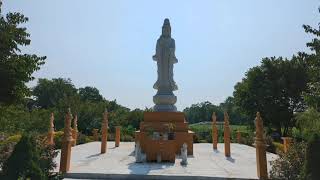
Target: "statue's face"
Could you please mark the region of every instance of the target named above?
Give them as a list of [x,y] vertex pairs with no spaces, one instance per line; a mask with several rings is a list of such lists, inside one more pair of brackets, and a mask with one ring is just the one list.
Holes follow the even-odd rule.
[[163,26],[162,31],[162,35],[165,37],[170,37],[171,35],[171,28],[168,26]]

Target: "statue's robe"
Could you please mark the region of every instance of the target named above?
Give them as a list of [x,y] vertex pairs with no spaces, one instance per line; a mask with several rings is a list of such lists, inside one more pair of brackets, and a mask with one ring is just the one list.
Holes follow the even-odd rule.
[[166,93],[171,94],[173,90],[174,91],[178,89],[176,84],[173,79],[173,64],[177,63],[178,61],[176,57],[175,56],[175,40],[170,37],[165,37],[161,36],[157,41],[156,50],[156,56],[155,54],[153,58],[156,62],[157,60],[158,74],[158,79],[156,83],[154,84],[153,88],[159,90],[160,93]]

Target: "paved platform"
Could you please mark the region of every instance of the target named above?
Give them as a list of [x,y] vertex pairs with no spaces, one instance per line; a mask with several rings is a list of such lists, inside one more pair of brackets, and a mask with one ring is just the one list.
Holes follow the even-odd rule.
[[[114,142],[108,142],[107,154],[100,154],[100,142],[94,142],[90,143],[79,145],[72,148],[71,164],[70,171],[65,177],[79,179],[129,179],[207,179],[215,177],[214,179],[257,179],[256,157],[255,148],[250,146],[233,143],[231,146],[231,157],[227,159],[224,155],[224,144],[220,143],[218,145],[218,151],[213,151],[212,144],[204,143],[194,144],[194,155],[188,157],[188,166],[181,166],[180,163],[181,160],[178,156],[175,163],[135,163],[134,151],[134,142],[121,142],[120,147],[114,148]],[[270,170],[270,161],[274,160],[278,156],[271,153],[267,153],[268,166],[268,170]],[[58,163],[57,172],[59,168],[60,153],[59,153],[55,160]]]

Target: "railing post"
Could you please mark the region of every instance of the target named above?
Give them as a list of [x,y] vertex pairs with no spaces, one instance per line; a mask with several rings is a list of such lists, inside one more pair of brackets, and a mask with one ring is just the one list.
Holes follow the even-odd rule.
[[263,180],[268,179],[267,165],[266,152],[266,143],[264,137],[264,133],[263,122],[259,112],[257,112],[255,120],[256,130],[256,136],[255,140],[256,154],[257,168],[257,172],[258,178]]
[[106,153],[107,144],[108,128],[108,113],[106,109],[105,112],[103,114],[103,119],[101,129],[101,153]]
[[116,126],[116,130],[115,141],[115,147],[119,147],[120,141],[120,126]]
[[228,112],[224,112],[224,141],[225,151],[225,155],[226,157],[230,157],[231,156],[230,147],[230,132],[229,121],[229,117],[227,113]]
[[216,150],[217,150],[218,136],[218,130],[216,124],[216,116],[215,112],[213,112],[212,117],[212,136],[213,140],[212,138],[213,144],[213,149]]
[[72,117],[70,108],[69,108],[65,118],[64,131],[61,150],[60,165],[60,172],[65,173],[69,171],[70,167],[71,151],[71,147],[73,142],[71,125],[71,121]]
[[47,144],[50,145],[54,145],[54,132],[55,134],[54,129],[54,113],[52,112],[50,117],[50,121],[48,133],[47,138]]

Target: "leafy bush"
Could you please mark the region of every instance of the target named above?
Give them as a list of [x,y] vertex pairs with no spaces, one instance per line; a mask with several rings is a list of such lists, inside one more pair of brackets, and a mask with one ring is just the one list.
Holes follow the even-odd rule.
[[29,178],[32,179],[45,179],[45,172],[41,169],[40,164],[40,154],[37,148],[35,139],[28,135],[24,135],[21,139],[17,144],[14,149],[11,155],[4,164],[3,169],[4,178],[7,179],[20,179],[18,178],[25,179]]
[[13,106],[0,106],[0,132],[12,133],[25,132],[27,133],[32,132],[42,133],[47,132],[49,123],[49,118],[50,112],[49,110],[39,109],[35,109],[31,111],[28,111],[28,109],[22,106],[15,106],[11,105]]
[[128,135],[124,134],[126,135],[121,135],[120,137],[121,141],[128,142],[133,142],[134,141],[134,137],[130,135]]
[[282,152],[283,154],[284,150],[284,145],[278,142],[273,142],[273,146],[275,147],[275,153],[279,154],[280,153]]
[[271,136],[266,135],[265,140],[265,141],[267,145],[267,149],[265,149],[269,152],[274,153],[278,152],[276,150],[276,145],[275,147],[274,142]]
[[312,136],[313,134],[318,133],[320,132],[320,112],[319,112],[315,109],[311,108],[305,111],[306,112],[298,113],[296,116],[297,121],[297,125],[299,128],[301,132],[300,132],[303,139],[308,140],[313,137]]
[[306,149],[306,144],[302,142],[294,142],[289,148],[287,153],[279,152],[279,158],[272,162],[271,161],[272,168],[270,172],[270,178],[272,179],[293,180],[297,179],[301,179],[301,171],[304,164],[304,160]]
[[242,143],[249,146],[253,146],[254,142],[254,134],[250,132],[250,134],[248,131],[247,133],[243,133],[241,134],[242,136],[241,142],[242,140],[241,144]]
[[64,132],[62,131],[58,131],[54,133],[54,137],[55,149],[61,149],[62,144],[62,140]]
[[0,169],[2,168],[3,164],[10,156],[14,148],[14,147],[19,141],[21,137],[21,135],[8,136],[4,134],[1,135],[0,150]]
[[24,179],[28,178],[35,179],[58,179],[60,178],[59,174],[52,172],[56,166],[54,159],[57,155],[58,152],[54,150],[54,147],[50,145],[47,145],[44,136],[24,135],[17,144],[12,152],[10,156],[5,162],[3,168],[3,179],[18,179],[17,177]]
[[314,134],[312,138],[308,143],[306,151],[305,161],[305,165],[302,173],[302,177],[306,180],[318,180],[320,176],[319,166],[318,165],[320,161],[320,137],[316,134]]

